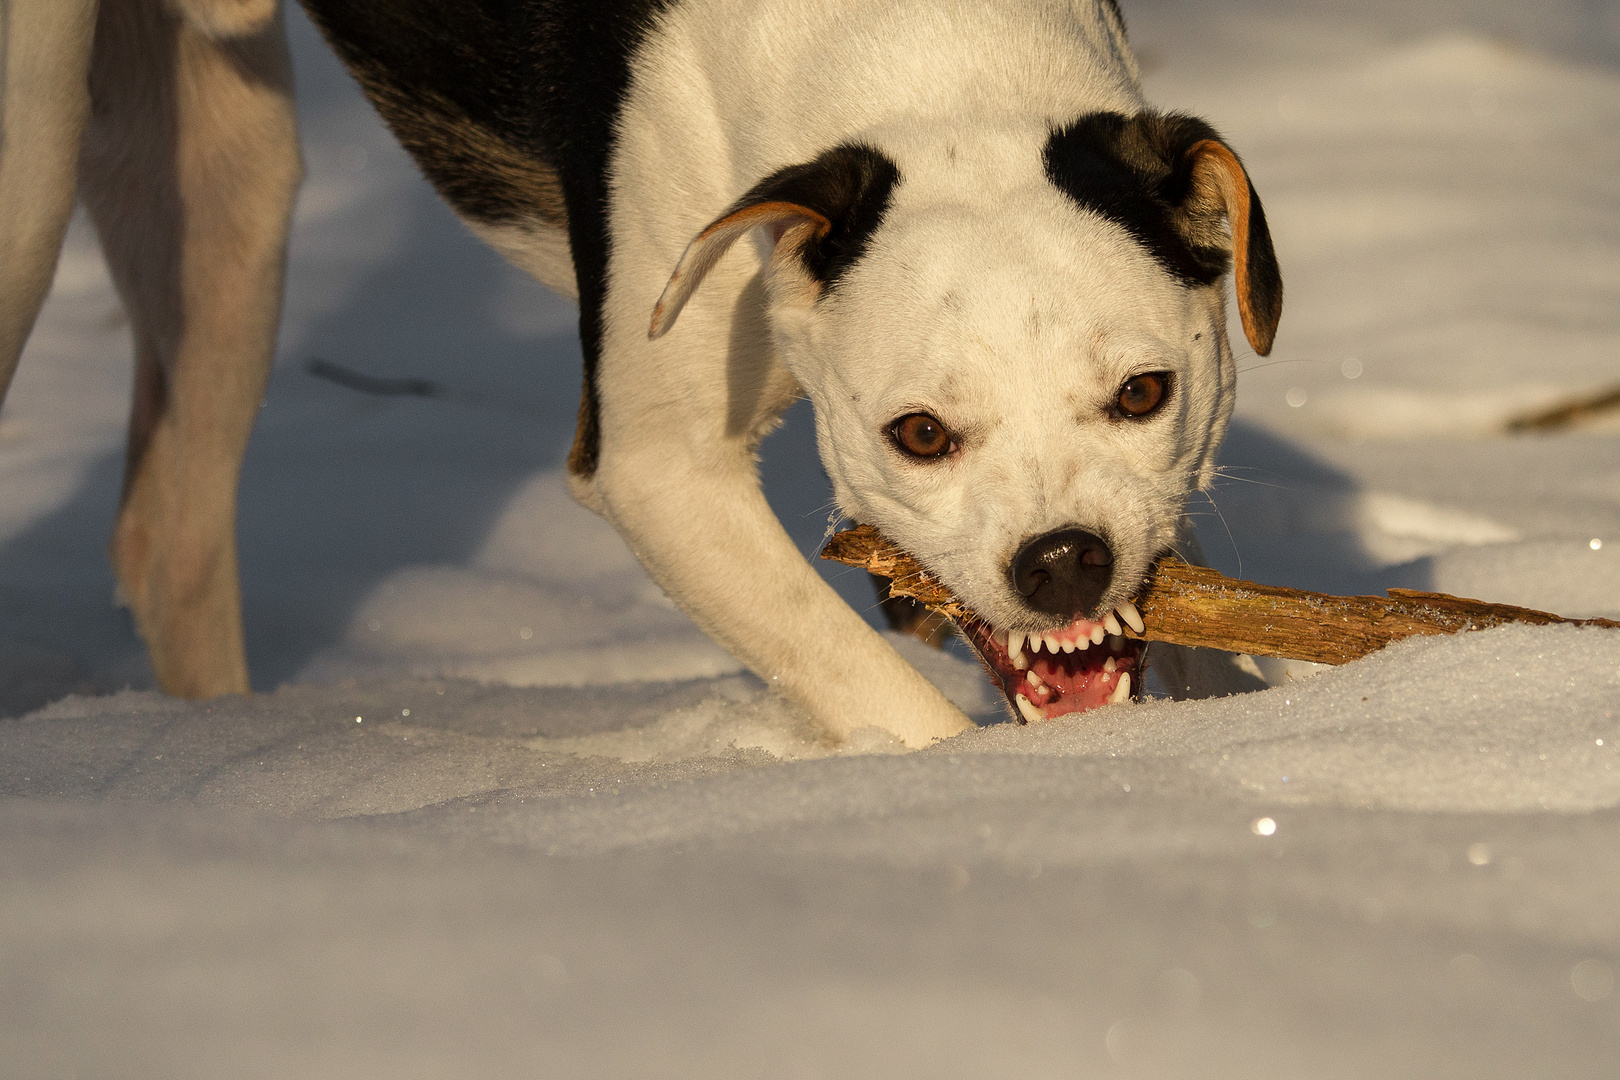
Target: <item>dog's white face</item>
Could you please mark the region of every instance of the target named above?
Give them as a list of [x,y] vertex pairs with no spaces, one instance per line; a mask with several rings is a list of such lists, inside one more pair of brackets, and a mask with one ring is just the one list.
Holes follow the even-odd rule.
[[[1140,686],[1140,647],[1121,632],[1139,617],[1131,604],[1156,558],[1176,546],[1188,495],[1209,482],[1232,409],[1236,372],[1225,329],[1224,269],[1234,245],[1249,255],[1250,217],[1263,236],[1265,222],[1236,158],[1201,124],[1185,119],[1103,117],[1051,133],[1042,155],[1040,139],[1023,139],[1023,154],[985,155],[973,174],[954,167],[929,175],[926,155],[901,155],[898,168],[867,147],[837,152],[760,189],[707,233],[771,223],[774,252],[767,277],[775,351],[815,403],[821,454],[842,513],[876,528],[915,557],[975,615],[961,626],[1027,720],[1055,716],[1122,699]],[[1271,338],[1250,328],[1252,310],[1278,311],[1281,290],[1266,238],[1261,256],[1239,266],[1239,283],[1263,279],[1253,296],[1240,287],[1247,330],[1262,352]],[[801,203],[842,198],[854,209],[795,211]]]
[[[1066,529],[1079,528],[1105,539],[1114,571],[1094,610],[1109,610],[1132,597],[1152,561],[1176,541],[1187,495],[1206,480],[1232,408],[1234,375],[1219,289],[1182,286],[1117,225],[1079,208],[1050,186],[988,212],[923,206],[896,209],[838,288],[782,337],[783,356],[815,403],[822,455],[843,513],[877,528],[932,570],[967,606],[999,629],[1045,632],[1073,620],[1032,608],[1011,581],[1014,556],[1031,539]],[[1141,392],[1141,380],[1159,382],[1160,399],[1140,416],[1121,407],[1121,394]]]
[[[1188,495],[1208,479],[1233,406],[1236,370],[1225,338],[1223,290],[1182,285],[1125,231],[1046,185],[991,209],[905,205],[904,192],[862,257],[833,292],[802,317],[778,319],[780,353],[815,403],[821,454],[843,513],[877,528],[931,570],[985,624],[974,642],[1014,689],[1007,696],[1028,719],[1078,711],[1130,693],[1126,676],[1139,657],[1110,624],[1089,657],[1060,651],[1083,641],[1082,655],[1109,613],[1133,598],[1154,560],[1176,543]],[[1102,539],[1111,569],[1095,600],[1080,610],[1039,610],[1020,590],[1015,565],[1026,545],[1075,531]],[[1056,632],[1057,653],[1039,638],[1019,648],[1030,668],[1007,653],[1008,634]],[[1027,682],[1029,670],[1042,677],[1042,690]]]

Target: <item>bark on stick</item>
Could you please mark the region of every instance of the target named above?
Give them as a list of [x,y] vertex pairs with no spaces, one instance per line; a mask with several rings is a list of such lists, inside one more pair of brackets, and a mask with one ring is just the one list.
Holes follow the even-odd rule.
[[[1239,580],[1168,557],[1158,562],[1136,600],[1146,628],[1142,635],[1126,629],[1127,637],[1330,664],[1347,663],[1409,636],[1448,634],[1515,623],[1576,625],[1620,628],[1620,622],[1604,619],[1574,620],[1537,610],[1413,590],[1391,589],[1387,597],[1330,595]],[[892,579],[891,594],[908,596],[955,619],[972,617],[950,592],[909,555],[864,524],[833,536],[821,555]]]

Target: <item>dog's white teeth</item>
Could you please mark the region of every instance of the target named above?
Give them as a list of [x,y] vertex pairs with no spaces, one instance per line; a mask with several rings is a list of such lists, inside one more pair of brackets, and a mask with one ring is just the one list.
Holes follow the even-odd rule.
[[1102,624],[1098,624],[1094,628],[1090,636],[1091,643],[1095,645],[1100,645],[1103,641],[1106,635],[1105,629]]
[[1075,642],[1071,640],[1067,640],[1061,643],[1063,653],[1073,653],[1076,648]]
[[1113,657],[1109,657],[1104,663],[1103,670],[1108,673],[1113,673],[1117,671],[1118,666],[1116,661]]
[[1022,670],[1028,666],[1024,658],[1022,648],[1025,635],[1021,632],[1011,632],[1008,636],[1006,645],[1010,659],[1015,669]]
[[1016,694],[1014,699],[1016,707],[1026,723],[1040,723],[1044,718],[1043,713],[1022,694]]
[[1145,624],[1136,606],[1131,601],[1127,601],[1118,606],[1117,610],[1120,617],[1134,632],[1140,635],[1145,632]]
[[1088,637],[1082,636],[1075,641],[1075,648],[1079,651],[1085,651],[1090,648],[1091,642]]
[[1046,648],[1049,653],[1054,656],[1061,652],[1061,645],[1055,635],[1048,634],[1043,639]]
[[1129,672],[1120,674],[1115,690],[1109,695],[1108,704],[1114,704],[1123,703],[1129,699],[1131,688],[1131,676]]
[[1045,685],[1043,681],[1035,671],[1032,669],[1026,672],[1026,682],[1033,688],[1037,690],[1045,689]]
[[1103,617],[1102,624],[1108,635],[1119,636],[1122,634],[1122,629],[1118,620],[1113,612],[1109,612]]

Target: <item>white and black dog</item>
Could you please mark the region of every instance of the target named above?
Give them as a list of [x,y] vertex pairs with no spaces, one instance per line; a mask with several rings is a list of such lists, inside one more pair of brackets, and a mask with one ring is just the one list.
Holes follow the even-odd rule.
[[[524,271],[579,302],[586,385],[569,466],[576,497],[613,523],[656,581],[706,631],[838,738],[871,724],[914,746],[957,733],[969,723],[818,577],[772,515],[758,484],[755,447],[798,395],[813,399],[821,454],[843,514],[875,526],[934,572],[979,618],[964,628],[1023,719],[1048,718],[1140,694],[1141,656],[1118,628],[1155,557],[1189,542],[1184,503],[1208,483],[1233,404],[1235,367],[1225,328],[1225,276],[1231,268],[1248,341],[1269,351],[1283,292],[1261,206],[1237,157],[1205,122],[1146,108],[1119,11],[1112,0],[305,0],[306,7],[419,166],[468,225]],[[113,562],[164,689],[193,696],[246,691],[232,530],[237,472],[269,366],[291,202],[300,175],[286,50],[275,0],[9,0],[4,28],[4,142],[0,146],[0,364],[8,377],[46,287],[76,191],[90,209],[135,330],[138,376]],[[1167,654],[1157,662],[1172,690],[1222,691],[1240,684],[1240,658]]]

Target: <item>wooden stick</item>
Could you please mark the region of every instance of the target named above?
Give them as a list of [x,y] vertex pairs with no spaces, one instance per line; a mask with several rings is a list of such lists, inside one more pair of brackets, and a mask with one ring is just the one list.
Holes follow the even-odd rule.
[[[1620,628],[1620,622],[1604,619],[1573,620],[1537,610],[1411,590],[1391,589],[1388,597],[1329,595],[1239,580],[1169,557],[1157,563],[1136,602],[1147,630],[1141,635],[1125,629],[1128,637],[1330,664],[1341,664],[1359,658],[1408,636],[1448,634],[1515,623],[1576,625]],[[954,619],[972,618],[970,611],[911,557],[867,525],[833,535],[821,555],[892,579],[891,594],[908,596]]]

